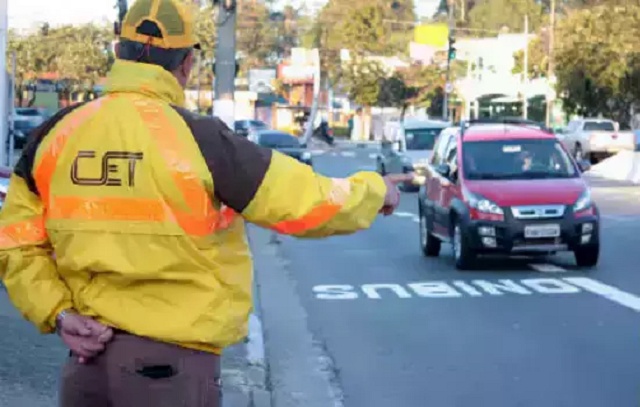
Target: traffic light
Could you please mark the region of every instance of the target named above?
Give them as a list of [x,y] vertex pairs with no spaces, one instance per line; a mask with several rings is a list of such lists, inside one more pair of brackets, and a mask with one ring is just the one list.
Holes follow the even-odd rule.
[[455,45],[455,39],[453,36],[449,36],[448,41],[449,39],[448,48],[448,60],[451,61],[455,59],[456,59],[456,49],[454,45]]

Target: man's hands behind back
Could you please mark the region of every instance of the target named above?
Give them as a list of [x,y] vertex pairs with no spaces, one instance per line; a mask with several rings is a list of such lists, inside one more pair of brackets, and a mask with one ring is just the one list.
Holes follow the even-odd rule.
[[85,363],[90,359],[96,356],[104,350],[106,345],[113,338],[113,330],[110,328],[88,317],[73,313],[69,313],[62,318],[58,327],[58,333],[67,347],[71,350],[73,354],[79,358],[79,363]]
[[392,215],[400,202],[400,193],[397,185],[412,182],[414,178],[414,174],[410,173],[408,174],[390,174],[383,177],[386,185],[387,189],[383,207],[380,212],[386,216]]

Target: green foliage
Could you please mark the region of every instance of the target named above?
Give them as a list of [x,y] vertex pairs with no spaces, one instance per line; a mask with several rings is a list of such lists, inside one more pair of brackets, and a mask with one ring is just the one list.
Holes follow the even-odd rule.
[[[528,74],[530,79],[542,78],[547,76],[549,59],[548,48],[544,38],[537,37],[529,41],[528,48]],[[519,51],[514,54],[515,62],[514,68],[512,72],[515,74],[521,74],[524,70],[524,51]]]
[[524,28],[524,16],[528,14],[529,20],[529,28],[531,32],[535,31],[542,24],[544,12],[544,10],[537,0],[480,0],[469,12],[468,17],[469,21],[469,25],[472,29],[477,30],[478,34],[485,36],[499,31],[506,27],[511,32],[522,32]]
[[568,112],[589,116],[602,113],[623,122],[627,122],[631,106],[640,103],[640,41],[640,6],[629,4],[622,6],[613,6],[605,5],[582,9],[571,13],[559,25],[557,34],[556,65],[557,86]]
[[360,58],[356,58],[348,63],[345,63],[340,71],[340,82],[348,96],[357,104],[363,106],[375,106],[379,101],[382,78],[386,77],[386,73],[379,63]]
[[360,55],[365,54],[379,54],[384,51],[385,44],[385,40],[387,33],[385,29],[383,12],[381,7],[373,5],[354,9],[347,15],[342,28],[342,34],[348,41],[347,43],[350,49]]

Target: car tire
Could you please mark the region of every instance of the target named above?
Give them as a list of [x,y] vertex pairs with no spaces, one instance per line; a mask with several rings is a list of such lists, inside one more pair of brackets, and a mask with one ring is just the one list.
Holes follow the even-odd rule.
[[579,248],[574,250],[574,254],[576,261],[577,266],[581,268],[592,268],[596,266],[599,260],[599,245],[586,248]]
[[440,254],[441,246],[442,242],[437,238],[430,233],[430,220],[423,209],[420,209],[419,214],[419,227],[420,245],[423,255],[427,257],[436,257]]
[[454,218],[451,234],[451,242],[452,242],[455,265],[458,270],[469,270],[474,268],[477,258],[477,254],[469,247],[468,240],[462,226],[458,220]]

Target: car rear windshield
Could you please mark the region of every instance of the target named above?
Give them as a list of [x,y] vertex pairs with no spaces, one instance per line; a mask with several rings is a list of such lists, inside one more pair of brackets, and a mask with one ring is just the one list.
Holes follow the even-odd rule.
[[588,121],[584,123],[584,130],[587,131],[604,131],[611,132],[615,131],[614,125],[612,122],[608,121],[596,122],[598,121]]
[[573,162],[557,140],[551,139],[522,139],[518,140],[480,141],[463,142],[463,165],[465,178],[471,180],[513,180],[573,178],[580,175]]
[[432,150],[434,146],[436,140],[440,133],[442,132],[443,128],[423,128],[421,129],[409,129],[405,130],[406,148],[408,150]]
[[259,139],[259,145],[270,148],[295,148],[300,147],[300,141],[295,137],[285,133],[275,132],[269,132],[260,134]]

